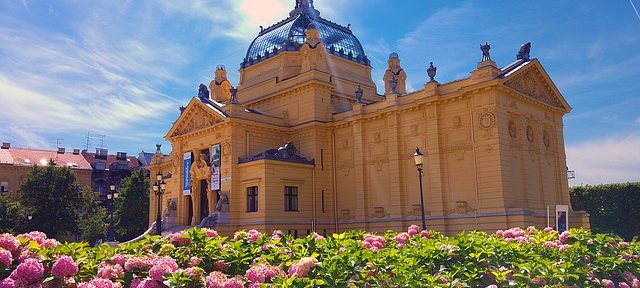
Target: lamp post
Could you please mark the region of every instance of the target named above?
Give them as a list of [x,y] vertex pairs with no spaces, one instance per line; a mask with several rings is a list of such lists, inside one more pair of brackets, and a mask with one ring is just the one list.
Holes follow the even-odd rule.
[[166,188],[166,184],[164,180],[163,181],[163,176],[161,172],[156,173],[156,181],[153,186],[153,190],[156,196],[157,200],[156,226],[156,235],[161,235],[162,228],[161,225],[162,218],[161,211],[161,197],[165,192]]
[[426,230],[426,225],[424,204],[423,189],[422,179],[423,171],[423,166],[424,154],[422,154],[419,148],[420,147],[416,147],[416,150],[413,156],[417,168],[419,179],[419,186],[420,196],[421,206],[422,228],[424,230]]
[[110,187],[110,191],[106,194],[109,214],[110,218],[109,229],[109,233],[108,240],[111,241],[115,241],[114,222],[113,216],[115,208],[115,199],[117,199],[119,195],[119,194],[116,190],[116,185],[111,183]]

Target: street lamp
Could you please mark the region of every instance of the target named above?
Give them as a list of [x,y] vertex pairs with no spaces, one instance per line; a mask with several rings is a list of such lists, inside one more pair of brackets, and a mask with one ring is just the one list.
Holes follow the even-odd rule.
[[162,228],[161,225],[162,218],[161,211],[161,196],[165,193],[166,189],[166,184],[164,180],[163,181],[163,176],[161,172],[156,173],[156,181],[153,186],[153,190],[156,196],[157,200],[156,226],[156,235],[161,235]]
[[422,228],[424,230],[426,230],[426,226],[425,213],[424,206],[423,187],[422,180],[423,170],[423,166],[424,154],[422,154],[419,148],[420,147],[416,147],[416,150],[413,156],[417,168],[419,179],[419,186],[420,196],[421,206]]
[[110,188],[110,192],[108,192],[106,196],[107,198],[107,202],[110,219],[109,228],[109,233],[108,240],[111,241],[115,241],[114,225],[113,216],[115,208],[115,199],[117,199],[119,195],[119,194],[116,190],[116,185],[111,183]]

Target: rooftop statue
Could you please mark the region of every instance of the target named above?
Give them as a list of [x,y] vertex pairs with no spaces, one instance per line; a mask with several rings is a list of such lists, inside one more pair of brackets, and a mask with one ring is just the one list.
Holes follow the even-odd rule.
[[395,93],[402,94],[406,94],[406,82],[407,76],[405,71],[401,68],[400,64],[400,60],[398,54],[393,53],[389,56],[388,63],[388,68],[385,73],[383,78],[385,85],[385,94]]
[[517,55],[517,59],[520,60],[530,61],[530,56],[531,42],[527,42],[521,46],[519,51]]
[[223,65],[219,65],[216,69],[214,76],[214,80],[210,81],[209,87],[211,91],[211,97],[214,101],[221,102],[226,102],[231,100],[231,91],[232,87],[231,83],[227,80],[227,71]]
[[491,48],[490,44],[489,44],[486,42],[483,46],[481,43],[480,48],[482,52],[482,61],[492,61],[491,57],[490,56],[490,52],[489,52]]
[[200,84],[199,87],[198,93],[198,97],[201,99],[208,99],[209,97],[209,92],[204,84]]
[[325,47],[320,38],[320,33],[313,22],[308,25],[306,32],[306,39],[305,43],[301,46],[300,52],[302,56],[302,63],[301,72],[305,72],[310,70],[327,71],[326,55],[326,51]]

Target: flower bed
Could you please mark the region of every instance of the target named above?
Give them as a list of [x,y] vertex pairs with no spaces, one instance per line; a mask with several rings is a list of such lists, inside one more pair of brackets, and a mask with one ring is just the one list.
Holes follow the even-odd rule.
[[81,288],[126,287],[142,288],[153,287],[263,287],[271,285],[278,287],[547,287],[640,287],[640,282],[635,275],[640,275],[640,244],[601,234],[593,234],[584,230],[559,233],[549,228],[543,230],[515,228],[489,235],[481,232],[467,232],[454,237],[445,237],[435,231],[422,231],[416,226],[411,226],[406,232],[375,235],[360,231],[337,234],[326,238],[316,234],[298,240],[275,231],[271,234],[263,234],[254,230],[237,232],[233,238],[221,237],[214,230],[194,229],[162,237],[150,237],[142,241],[113,248],[106,245],[92,248],[83,243],[61,244],[39,232],[33,232],[16,236],[0,234],[0,287],[77,287]]

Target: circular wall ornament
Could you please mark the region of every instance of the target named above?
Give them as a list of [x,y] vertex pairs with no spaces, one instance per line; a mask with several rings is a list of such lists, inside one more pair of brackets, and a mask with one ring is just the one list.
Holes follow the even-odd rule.
[[530,143],[533,143],[534,139],[534,132],[532,127],[530,126],[528,126],[526,130],[526,132],[527,138]]
[[480,126],[484,129],[488,129],[492,128],[495,124],[495,118],[494,114],[490,112],[486,112],[480,116]]
[[516,138],[517,134],[517,129],[516,125],[514,121],[509,121],[509,122],[508,126],[509,134],[512,138]]

